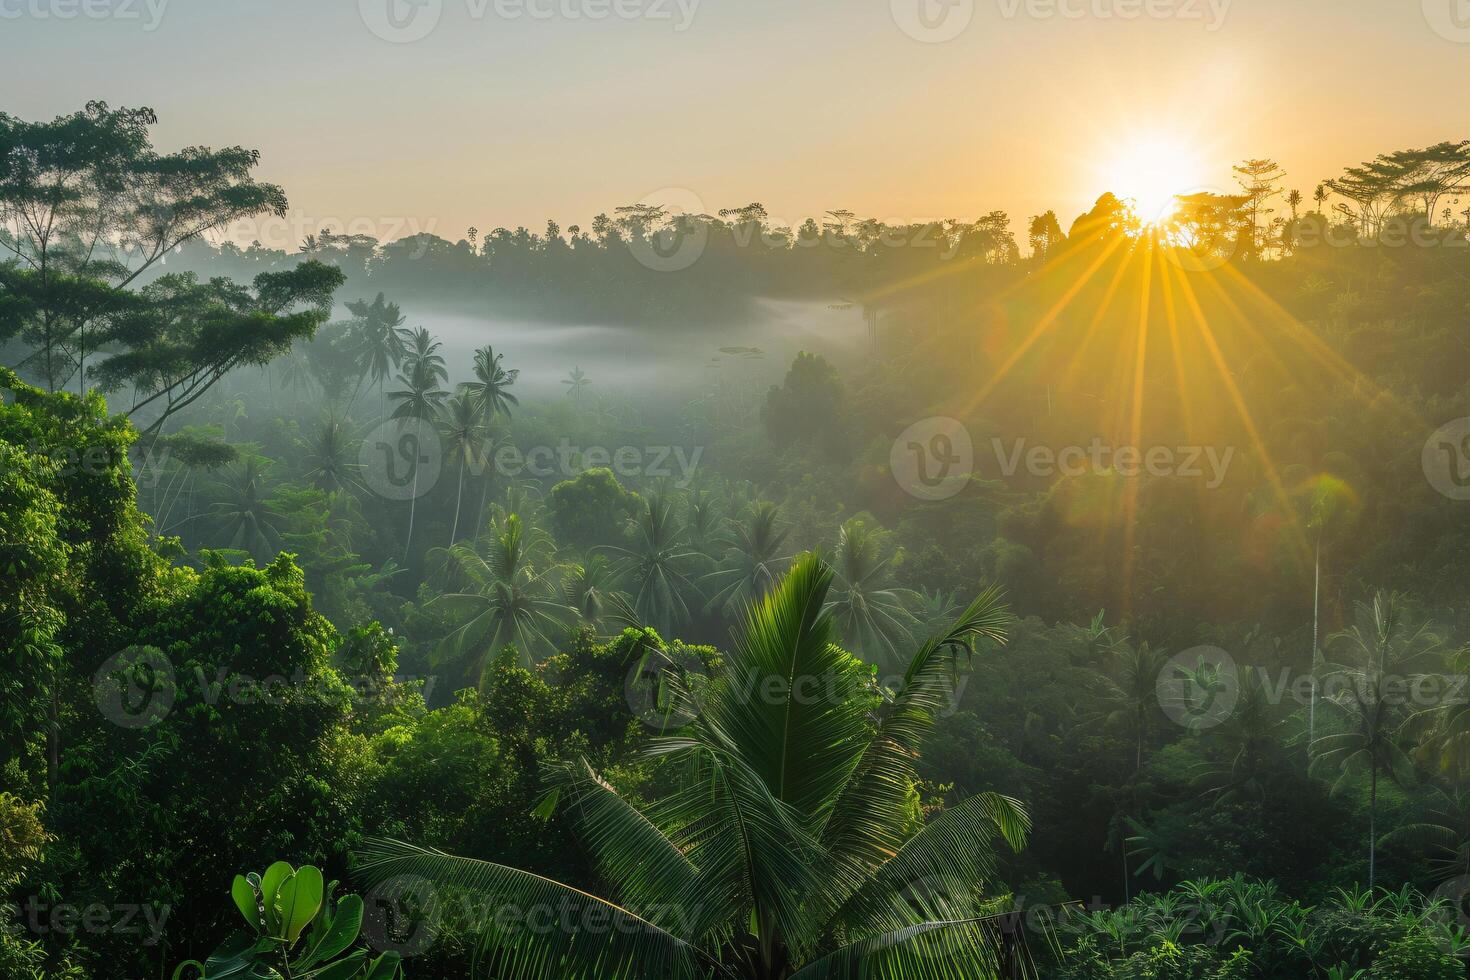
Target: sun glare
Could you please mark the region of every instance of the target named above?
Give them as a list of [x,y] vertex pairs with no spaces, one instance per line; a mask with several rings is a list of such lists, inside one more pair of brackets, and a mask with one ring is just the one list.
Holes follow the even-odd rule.
[[1167,219],[1174,209],[1176,195],[1202,190],[1203,166],[1197,153],[1179,141],[1160,137],[1145,137],[1118,147],[1106,162],[1101,175],[1105,189],[1122,198],[1131,200],[1140,219],[1149,224],[1157,224]]

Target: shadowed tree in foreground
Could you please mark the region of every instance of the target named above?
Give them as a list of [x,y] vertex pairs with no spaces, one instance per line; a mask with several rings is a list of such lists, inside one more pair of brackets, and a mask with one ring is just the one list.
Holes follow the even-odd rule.
[[995,900],[984,895],[999,839],[1020,848],[1030,822],[1019,802],[985,793],[948,808],[915,833],[914,762],[936,715],[952,696],[954,675],[976,639],[1003,640],[1007,613],[990,591],[971,604],[947,632],[930,640],[914,656],[898,691],[884,695],[874,687],[869,668],[834,644],[831,617],[823,610],[833,572],[809,554],[748,614],[743,634],[713,685],[692,686],[666,661],[661,682],[670,716],[693,720],[653,740],[648,754],[686,767],[677,792],[637,810],[583,760],[565,764],[554,777],[549,806],[564,807],[612,894],[605,899],[524,871],[391,841],[372,841],[361,856],[361,873],[373,884],[414,876],[489,899],[477,909],[550,909],[572,928],[528,929],[494,913],[476,921],[478,972],[505,979],[624,980],[651,978],[993,978],[1023,974],[1023,953],[1007,942]]

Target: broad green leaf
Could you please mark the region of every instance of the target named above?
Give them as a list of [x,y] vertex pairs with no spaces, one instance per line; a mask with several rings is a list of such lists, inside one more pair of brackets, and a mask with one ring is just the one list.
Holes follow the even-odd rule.
[[359,933],[363,916],[363,900],[357,895],[347,895],[340,900],[330,922],[303,958],[293,965],[293,971],[304,970],[331,959],[344,951],[356,940]]
[[366,980],[389,980],[400,975],[401,955],[395,952],[386,952],[371,964],[367,973]]
[[243,931],[235,931],[208,957],[204,965],[204,975],[207,980],[242,980],[251,975],[253,968],[259,961],[256,945],[256,937]]
[[280,927],[277,934],[293,945],[321,908],[325,884],[320,870],[310,865],[301,868],[281,886],[278,897]]
[[232,884],[231,895],[237,907],[250,926],[258,932],[262,929],[264,925],[260,922],[259,897],[251,882],[241,875],[237,875]]
[[293,973],[298,973],[321,961],[325,957],[318,956],[317,952],[333,922],[334,895],[338,882],[333,881],[328,883],[320,908],[305,936],[305,945],[302,955],[290,965]]
[[359,976],[362,970],[367,954],[367,950],[356,950],[351,954],[338,961],[324,965],[308,973],[300,975],[302,980],[345,980]]
[[280,861],[270,865],[261,880],[261,890],[266,917],[266,927],[268,932],[278,935],[280,923],[278,911],[278,897],[281,886],[295,871],[288,862]]

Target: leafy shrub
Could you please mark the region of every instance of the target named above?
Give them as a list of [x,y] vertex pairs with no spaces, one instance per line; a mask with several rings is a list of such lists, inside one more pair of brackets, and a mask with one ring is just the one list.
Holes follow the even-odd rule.
[[1392,943],[1384,953],[1373,964],[1367,975],[1368,980],[1463,980],[1466,968],[1457,958],[1445,952],[1426,934],[1408,935]]
[[1338,964],[1334,976],[1362,980],[1463,980],[1466,972],[1454,953],[1465,946],[1465,934],[1434,916],[1435,905],[1410,888],[1397,892],[1339,891],[1317,908],[1284,897],[1275,882],[1256,882],[1239,876],[1220,881],[1185,881],[1167,893],[1142,895],[1120,908],[1079,915],[1066,926],[1075,938],[1060,951],[1055,974],[1065,980],[1219,980],[1236,977],[1298,978],[1324,976],[1324,964]]

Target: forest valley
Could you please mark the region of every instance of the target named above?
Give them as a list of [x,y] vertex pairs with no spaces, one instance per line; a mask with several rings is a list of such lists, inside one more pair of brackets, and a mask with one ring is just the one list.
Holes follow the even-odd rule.
[[[249,149],[155,150],[153,112],[98,104],[46,123],[0,115],[0,738],[1,977],[59,977],[921,978],[1464,978],[1470,947],[1470,383],[1470,141],[1388,153],[1301,192],[1266,158],[1240,164],[1238,191],[1187,195],[1157,224],[1109,193],[1067,227],[1048,211],[1017,241],[1007,214],[895,227],[840,211],[783,227],[757,203],[704,216],[635,204],[580,226],[388,240],[323,231],[289,253],[219,235],[289,208]],[[641,392],[568,361],[557,391],[531,392],[518,368],[518,332],[601,323],[658,346],[695,348],[709,366]],[[860,327],[852,358],[804,349],[762,379],[763,348],[727,339],[773,299],[845,315]],[[444,312],[522,321],[457,356],[418,318]]]

